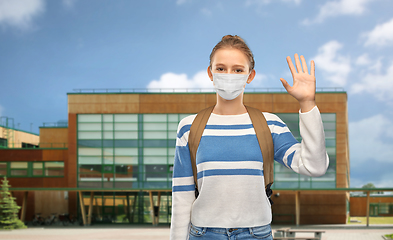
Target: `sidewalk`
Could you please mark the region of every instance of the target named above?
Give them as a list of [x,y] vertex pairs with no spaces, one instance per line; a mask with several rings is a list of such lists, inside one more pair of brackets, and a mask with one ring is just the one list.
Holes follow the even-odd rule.
[[[161,226],[155,227],[149,226],[121,225],[123,226],[103,225],[92,225],[94,226],[82,227],[77,226],[67,227],[59,226],[37,227],[31,227],[27,229],[7,231],[0,231],[0,239],[3,240],[92,240],[96,239],[103,240],[169,240],[169,226]],[[288,227],[302,229],[316,229],[325,231],[322,236],[322,240],[381,240],[383,234],[393,234],[393,225],[376,225],[368,227],[363,226],[335,225],[309,225],[296,227],[296,226],[276,226],[273,227],[273,232],[277,229],[283,227]],[[297,234],[297,236],[311,236],[306,233],[301,234]]]

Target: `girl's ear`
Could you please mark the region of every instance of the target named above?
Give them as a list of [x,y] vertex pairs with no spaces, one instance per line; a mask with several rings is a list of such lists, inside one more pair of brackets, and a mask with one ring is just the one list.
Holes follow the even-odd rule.
[[213,81],[213,77],[210,66],[207,68],[207,71],[208,75],[211,80],[212,81]]
[[256,73],[255,69],[253,69],[250,74],[247,80],[247,82],[248,84],[252,82],[252,81],[255,77]]

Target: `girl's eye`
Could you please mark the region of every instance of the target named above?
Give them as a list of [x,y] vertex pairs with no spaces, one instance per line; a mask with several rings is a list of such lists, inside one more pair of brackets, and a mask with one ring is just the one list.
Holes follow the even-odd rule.
[[241,69],[236,69],[235,72],[238,73],[242,73],[244,71]]
[[224,71],[224,69],[220,67],[217,67],[216,70],[219,71]]

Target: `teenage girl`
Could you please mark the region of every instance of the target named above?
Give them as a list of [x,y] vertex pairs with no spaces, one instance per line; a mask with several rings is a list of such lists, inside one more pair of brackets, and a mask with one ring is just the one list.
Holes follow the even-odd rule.
[[[171,240],[200,239],[273,239],[270,225],[272,218],[270,201],[266,195],[263,173],[263,159],[253,126],[243,102],[244,87],[254,79],[255,75],[253,54],[242,38],[235,36],[227,35],[214,47],[210,56],[210,65],[207,72],[216,90],[217,102],[207,123],[200,142],[196,157],[198,177],[199,196],[196,198],[188,141],[190,127],[196,115],[189,116],[181,120],[178,128],[173,176],[172,201]],[[286,58],[293,77],[293,86],[289,85],[285,79],[280,79],[286,91],[300,102],[299,118],[300,132],[302,139],[301,144],[294,138],[284,122],[272,113],[263,113],[272,134],[275,160],[297,173],[314,177],[321,176],[326,172],[329,162],[325,147],[324,131],[320,113],[315,103],[315,64],[311,60],[311,68],[309,72],[304,56],[295,55],[295,66],[290,57]]]

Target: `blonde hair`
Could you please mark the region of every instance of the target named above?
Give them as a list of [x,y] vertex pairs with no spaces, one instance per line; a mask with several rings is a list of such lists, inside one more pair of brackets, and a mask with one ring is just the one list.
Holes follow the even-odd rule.
[[223,36],[220,42],[216,44],[216,45],[213,49],[210,55],[210,69],[212,66],[212,59],[216,51],[223,48],[234,48],[239,50],[245,54],[249,61],[249,71],[253,70],[255,65],[254,57],[252,52],[248,46],[242,38],[236,35],[225,35],[227,36]]

